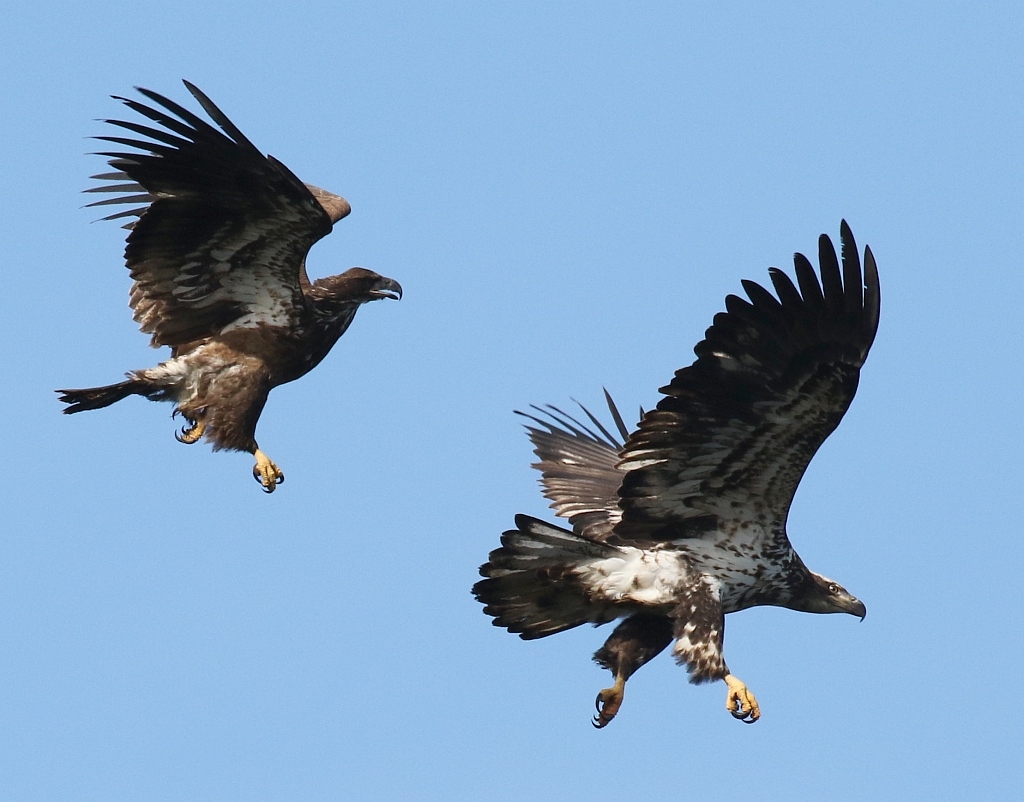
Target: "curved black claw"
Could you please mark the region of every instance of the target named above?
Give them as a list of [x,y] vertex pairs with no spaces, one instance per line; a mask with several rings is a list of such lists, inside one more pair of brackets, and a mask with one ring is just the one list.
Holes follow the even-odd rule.
[[602,697],[600,691],[595,700],[595,707],[597,714],[593,717],[591,722],[594,727],[599,729],[605,727],[607,722],[602,722],[600,717],[602,710]]
[[614,688],[609,688],[599,692],[595,701],[595,706],[597,713],[593,718],[591,723],[595,728],[600,729],[606,727],[614,718],[617,714],[622,702],[622,695],[616,694]]
[[187,444],[194,444],[202,437],[205,427],[196,421],[190,421],[190,425],[182,427],[180,431],[176,431],[174,434],[175,439],[180,443]]
[[268,494],[273,493],[277,486],[283,484],[285,480],[284,473],[279,471],[274,475],[275,482],[269,485],[265,484],[258,465],[253,468],[252,474],[255,480],[260,484],[263,491]]
[[731,675],[727,675],[724,679],[728,687],[726,706],[729,713],[735,718],[748,724],[755,723],[761,716],[760,708],[756,698],[742,681]]

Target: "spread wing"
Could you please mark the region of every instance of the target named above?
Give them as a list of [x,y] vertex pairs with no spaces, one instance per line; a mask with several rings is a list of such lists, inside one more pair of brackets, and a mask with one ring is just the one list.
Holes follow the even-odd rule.
[[126,106],[161,127],[119,120],[105,121],[142,137],[102,136],[97,138],[139,151],[102,153],[116,171],[93,177],[112,182],[86,191],[118,193],[115,197],[89,205],[132,204],[136,207],[110,215],[107,219],[138,217],[129,227],[125,256],[133,281],[130,305],[142,331],[153,335],[151,344],[176,346],[210,336],[228,326],[251,327],[261,323],[286,326],[295,322],[305,305],[303,290],[310,285],[303,264],[311,245],[331,231],[332,225],[350,211],[345,199],[301,182],[283,163],[261,153],[201,91],[185,81],[187,87],[221,131],[169,99],[147,89],[138,89],[153,105],[118,97]]
[[677,372],[656,408],[643,416],[639,426],[626,443],[618,469],[626,471],[620,491],[621,519],[614,534],[623,540],[665,541],[698,536],[723,520],[784,524],[796,488],[811,458],[840,421],[854,397],[862,365],[875,336],[879,318],[880,294],[876,264],[869,248],[865,250],[863,273],[853,236],[845,220],[841,224],[842,266],[828,236],[819,237],[820,283],[810,262],[801,253],[794,256],[797,284],[774,267],[769,273],[777,297],[754,282],[742,282],[750,301],[729,295],[725,312],[718,315],[695,350],[697,361]]
[[618,490],[624,474],[617,467],[622,444],[628,436],[628,431],[610,395],[605,390],[605,398],[618,433],[618,439],[585,407],[579,406],[590,422],[588,426],[554,406],[532,407],[539,415],[517,412],[533,422],[527,425],[527,431],[539,461],[531,466],[541,471],[543,491],[557,515],[570,520],[575,533],[595,541],[604,541],[611,533],[621,514],[618,499]]

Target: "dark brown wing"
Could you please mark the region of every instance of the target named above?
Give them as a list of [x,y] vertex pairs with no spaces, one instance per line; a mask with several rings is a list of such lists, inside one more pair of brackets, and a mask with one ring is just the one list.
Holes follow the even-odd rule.
[[143,332],[152,334],[152,344],[176,346],[210,336],[229,326],[243,327],[266,323],[285,327],[293,324],[304,308],[303,289],[310,285],[304,271],[304,259],[312,244],[331,231],[332,223],[349,212],[345,199],[303,183],[282,163],[261,153],[199,89],[184,82],[221,131],[174,102],[148,89],[137,90],[155,105],[117,97],[132,110],[158,124],[161,128],[120,120],[106,121],[144,138],[105,136],[96,138],[139,150],[139,152],[106,152],[115,171],[94,177],[114,182],[88,191],[119,193],[116,197],[92,205],[147,203],[104,219],[138,216],[128,237],[125,258],[133,279],[131,306]]
[[571,521],[574,532],[590,540],[602,542],[610,535],[621,514],[618,503],[618,490],[624,474],[617,467],[622,443],[628,436],[628,431],[610,395],[605,390],[605,398],[619,435],[618,439],[585,407],[579,406],[591,422],[592,428],[554,406],[532,407],[539,415],[517,412],[532,421],[533,425],[527,424],[527,431],[539,461],[531,465],[542,473],[543,492],[558,515]]
[[784,523],[796,488],[811,458],[840,421],[854,397],[862,365],[875,336],[879,318],[880,294],[876,264],[869,248],[865,250],[863,273],[852,233],[844,220],[841,225],[842,265],[828,236],[819,237],[820,283],[810,262],[800,253],[794,256],[798,288],[785,274],[774,268],[769,272],[777,297],[754,282],[742,282],[750,301],[731,295],[695,350],[697,361],[677,372],[656,409],[645,415],[625,446],[619,468],[626,472],[620,489],[622,518],[614,533],[621,540],[665,541],[698,536],[722,521]]

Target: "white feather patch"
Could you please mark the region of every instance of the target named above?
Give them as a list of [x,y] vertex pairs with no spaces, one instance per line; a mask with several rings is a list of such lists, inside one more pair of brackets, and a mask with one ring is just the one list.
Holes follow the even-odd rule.
[[588,561],[579,566],[575,571],[595,599],[614,603],[631,602],[639,604],[657,606],[670,606],[677,601],[679,589],[692,574],[678,552],[665,550],[651,551],[630,547],[620,547],[618,556]]

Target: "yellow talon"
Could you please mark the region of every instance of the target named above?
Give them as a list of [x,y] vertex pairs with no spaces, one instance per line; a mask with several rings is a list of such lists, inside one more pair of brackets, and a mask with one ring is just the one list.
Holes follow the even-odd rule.
[[253,469],[254,478],[262,485],[264,492],[271,493],[276,489],[276,486],[284,482],[284,475],[280,468],[265,455],[261,450],[257,449],[254,453],[256,464]]
[[621,674],[616,674],[615,682],[612,687],[601,690],[596,699],[597,714],[593,718],[592,723],[595,728],[603,728],[615,717],[623,701],[626,678]]
[[724,679],[728,687],[726,706],[732,716],[747,723],[753,723],[760,718],[760,709],[756,699],[743,682],[731,674],[727,674]]

